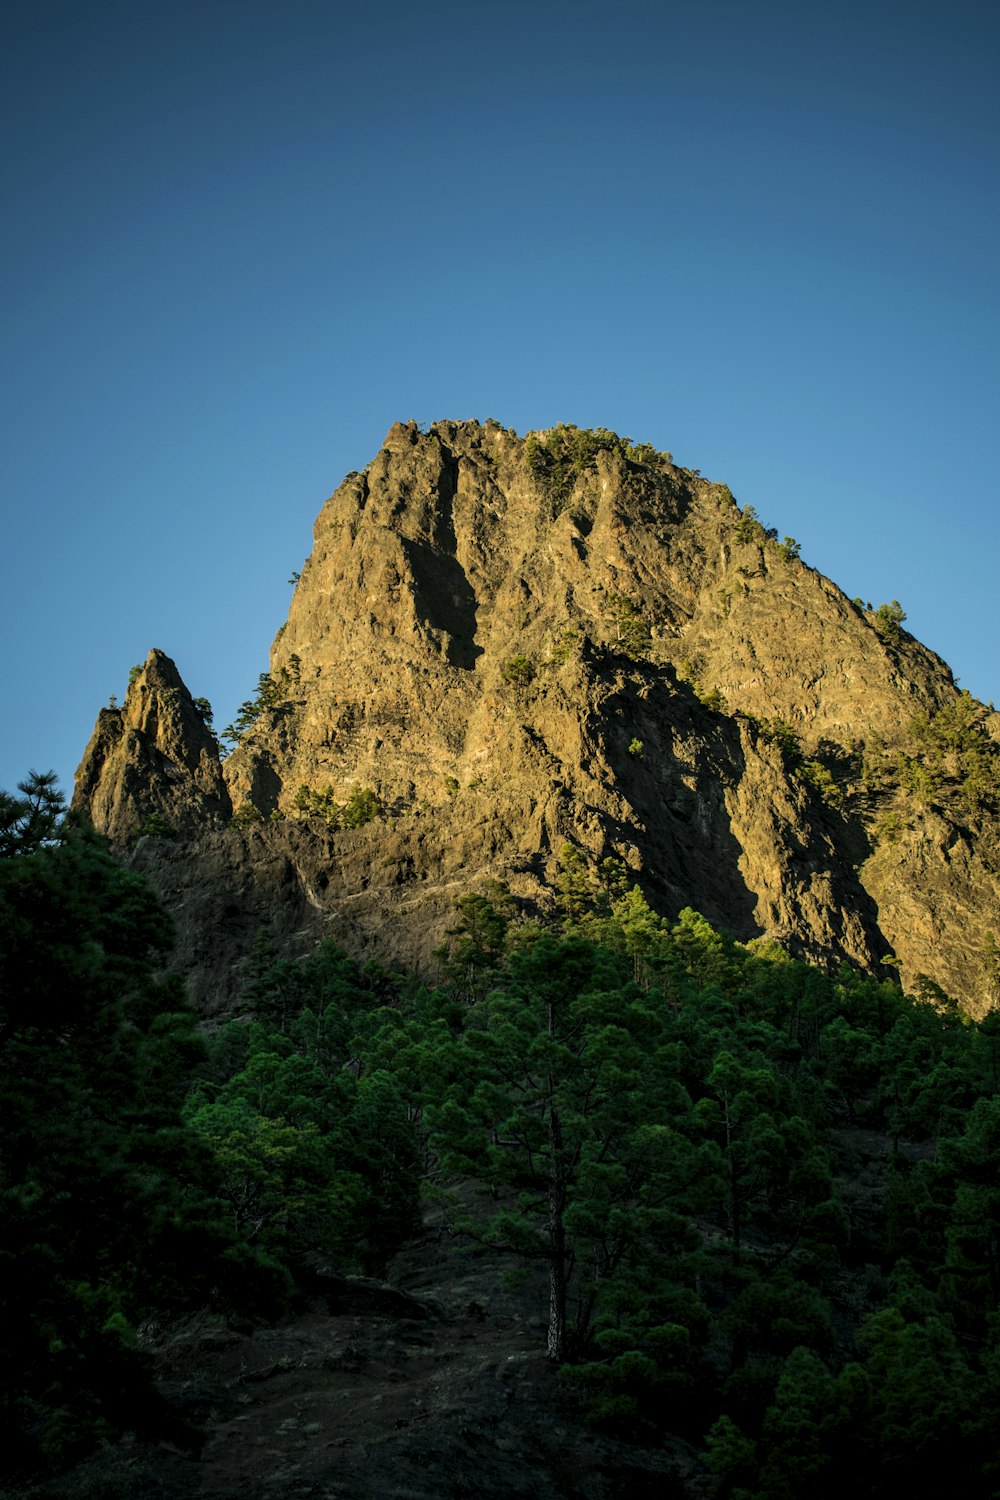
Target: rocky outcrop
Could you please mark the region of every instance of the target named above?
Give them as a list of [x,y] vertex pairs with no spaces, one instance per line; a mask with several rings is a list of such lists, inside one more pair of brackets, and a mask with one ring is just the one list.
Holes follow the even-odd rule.
[[[162,816],[191,837],[166,850],[146,839],[140,859],[179,911],[187,889],[214,890],[231,907],[229,931],[242,933],[264,918],[291,944],[329,933],[350,948],[425,967],[452,918],[454,898],[489,876],[506,882],[526,913],[551,909],[563,848],[577,848],[593,868],[618,860],[664,912],[691,905],[741,938],[774,936],[795,954],[878,970],[887,958],[911,987],[923,974],[977,1012],[995,1001],[994,954],[1000,921],[995,722],[976,706],[971,725],[978,792],[958,765],[941,761],[930,786],[911,770],[926,758],[912,727],[952,713],[961,699],[947,666],[889,619],[866,610],[772,537],[726,490],[654,453],[602,435],[589,445],[562,431],[522,440],[496,423],[396,424],[365,472],[350,474],[322,510],[287,620],[275,640],[256,718],[222,768],[237,823],[219,831],[225,800],[211,750],[180,733],[143,761],[136,743],[146,697],[129,695],[119,722],[105,709],[78,779],[77,801],[121,843],[164,796]],[[205,899],[180,924],[193,966],[212,948],[202,992],[219,994],[232,967],[210,935],[220,913]],[[374,821],[335,815],[363,788],[373,793]]]
[[217,743],[171,659],[155,648],[130,682],[123,706],[102,709],[75,779],[73,804],[117,844],[130,844],[145,832],[165,837],[183,833],[200,833],[229,818],[232,810],[221,767]]

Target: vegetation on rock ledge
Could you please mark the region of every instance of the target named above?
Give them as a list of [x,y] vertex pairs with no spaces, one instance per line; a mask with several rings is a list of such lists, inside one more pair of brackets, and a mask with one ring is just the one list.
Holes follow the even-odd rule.
[[633,444],[629,437],[621,437],[608,429],[580,429],[572,424],[560,424],[546,432],[529,433],[525,445],[525,462],[533,477],[553,499],[559,512],[564,508],[579,477],[593,466],[599,452],[618,453],[629,463],[645,467],[653,467],[672,462],[670,453],[660,453],[649,443]]

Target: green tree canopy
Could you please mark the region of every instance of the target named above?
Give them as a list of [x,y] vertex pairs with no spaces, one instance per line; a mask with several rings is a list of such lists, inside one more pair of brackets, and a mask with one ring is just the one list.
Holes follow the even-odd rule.
[[0,1213],[4,1226],[0,1265],[4,1310],[1,1356],[3,1412],[14,1462],[58,1461],[126,1428],[192,1443],[196,1437],[158,1393],[136,1331],[140,1324],[214,1298],[229,1306],[276,1308],[285,1290],[277,1269],[245,1254],[220,1217],[214,1164],[180,1117],[186,1081],[203,1052],[180,983],[159,971],[172,943],[171,923],[142,880],[113,861],[98,836],[72,826],[50,844],[43,797],[28,818],[20,852],[0,861]]

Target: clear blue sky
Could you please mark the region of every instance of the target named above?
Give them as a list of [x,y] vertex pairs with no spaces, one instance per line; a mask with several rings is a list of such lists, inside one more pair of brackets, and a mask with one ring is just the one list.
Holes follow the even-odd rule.
[[3,632],[8,656],[0,783],[9,788],[31,767],[56,769],[68,785],[101,706],[153,644],[168,652],[224,725],[263,669],[320,506],[347,470],[363,466],[394,419],[494,418],[521,431],[562,421],[613,427],[723,481],[852,595],[903,602],[911,630],[944,656],[976,695],[1000,700],[996,615],[1000,6],[915,0],[659,3],[352,4],[247,0],[143,5],[131,0],[8,0],[0,26],[4,307],[2,325]]

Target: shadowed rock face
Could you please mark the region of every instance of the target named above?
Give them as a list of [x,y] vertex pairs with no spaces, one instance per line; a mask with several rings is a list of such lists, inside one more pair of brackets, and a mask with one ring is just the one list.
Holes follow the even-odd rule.
[[[507,882],[525,911],[550,908],[561,849],[573,844],[592,862],[619,859],[661,911],[692,905],[742,939],[768,934],[802,957],[848,959],[873,970],[894,953],[910,986],[922,972],[977,1011],[997,1000],[991,941],[1000,935],[1000,848],[995,798],[961,803],[958,768],[946,766],[936,796],[915,800],[895,772],[913,747],[911,721],[953,706],[960,695],[945,663],[904,633],[890,640],[828,580],[747,524],[728,491],[660,458],[640,463],[622,451],[600,451],[558,490],[540,476],[530,445],[495,423],[396,424],[366,471],[349,475],[318,515],[313,548],[270,656],[274,696],[220,771],[214,744],[169,660],[154,651],[120,711],[103,710],[77,779],[76,802],[120,844],[130,846],[151,811],[186,837],[143,841],[133,854],[178,912],[183,951],[204,1003],[224,996],[254,926],[266,919],[288,943],[328,934],[350,948],[433,969],[432,951],[452,921],[454,899],[490,876]],[[391,816],[333,832],[296,805],[301,787],[344,803],[353,787],[373,787]],[[982,711],[979,731],[987,762],[997,749],[997,718]],[[229,800],[258,823],[222,828]],[[782,744],[775,720],[795,730],[802,748]]]

